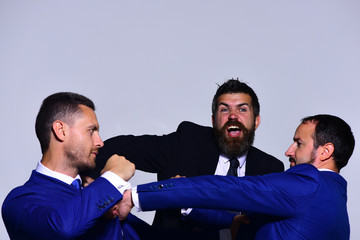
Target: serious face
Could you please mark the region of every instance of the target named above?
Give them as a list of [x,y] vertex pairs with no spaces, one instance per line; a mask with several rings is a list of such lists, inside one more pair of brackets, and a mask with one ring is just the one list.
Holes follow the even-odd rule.
[[311,122],[304,124],[300,124],[297,129],[294,136],[292,145],[288,149],[285,154],[289,159],[290,163],[290,167],[300,164],[306,163],[313,164],[316,160],[317,156],[317,152],[314,148],[314,144],[313,133],[314,135],[316,125]]
[[219,96],[218,100],[217,109],[213,118],[214,133],[219,145],[221,152],[228,157],[236,157],[245,153],[253,143],[255,131],[260,123],[260,116],[255,117],[251,103],[251,99],[250,95],[242,93],[227,93]]
[[92,109],[87,107],[81,104],[80,106],[82,113],[76,115],[73,124],[69,128],[69,136],[66,141],[67,141],[65,147],[64,146],[65,153],[69,161],[68,160],[69,167],[78,169],[80,171],[87,170],[95,167],[95,159],[99,148],[103,147],[103,142],[99,134],[99,125],[95,113]]

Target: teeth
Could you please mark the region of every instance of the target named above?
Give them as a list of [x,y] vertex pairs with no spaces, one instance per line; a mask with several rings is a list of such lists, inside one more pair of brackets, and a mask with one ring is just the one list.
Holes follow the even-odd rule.
[[235,130],[240,130],[239,127],[235,126],[231,126],[227,129],[230,131]]

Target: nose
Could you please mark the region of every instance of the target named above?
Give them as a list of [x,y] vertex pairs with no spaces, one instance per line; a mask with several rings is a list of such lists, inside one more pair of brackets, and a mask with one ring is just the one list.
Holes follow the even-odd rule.
[[294,154],[294,149],[293,151],[294,145],[293,143],[287,150],[285,153],[285,156],[290,157],[292,157]]
[[235,111],[231,110],[230,111],[228,118],[230,120],[234,120],[238,119],[238,116],[233,112]]
[[99,148],[103,147],[104,145],[104,144],[99,134],[97,134],[95,138],[95,145]]

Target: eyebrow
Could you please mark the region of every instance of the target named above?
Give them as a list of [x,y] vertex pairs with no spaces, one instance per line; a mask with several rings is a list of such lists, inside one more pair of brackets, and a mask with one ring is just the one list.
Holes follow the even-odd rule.
[[[250,107],[251,106],[247,103],[241,103],[235,106],[238,106],[236,107],[246,106]],[[221,103],[220,101],[219,106],[223,105],[227,107],[229,107],[229,104],[222,102]]]
[[91,125],[90,126],[89,124],[88,129],[96,130],[99,130],[99,127],[97,125],[93,124]]

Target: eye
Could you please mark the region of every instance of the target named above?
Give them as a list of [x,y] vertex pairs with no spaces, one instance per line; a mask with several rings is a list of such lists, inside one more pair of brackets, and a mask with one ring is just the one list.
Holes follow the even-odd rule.
[[240,110],[238,111],[243,112],[247,112],[247,109],[245,108],[240,108]]
[[89,132],[91,135],[98,129],[95,128],[91,128],[90,130],[89,128]]
[[229,111],[227,108],[220,108],[219,111],[221,112],[225,112],[225,113]]

